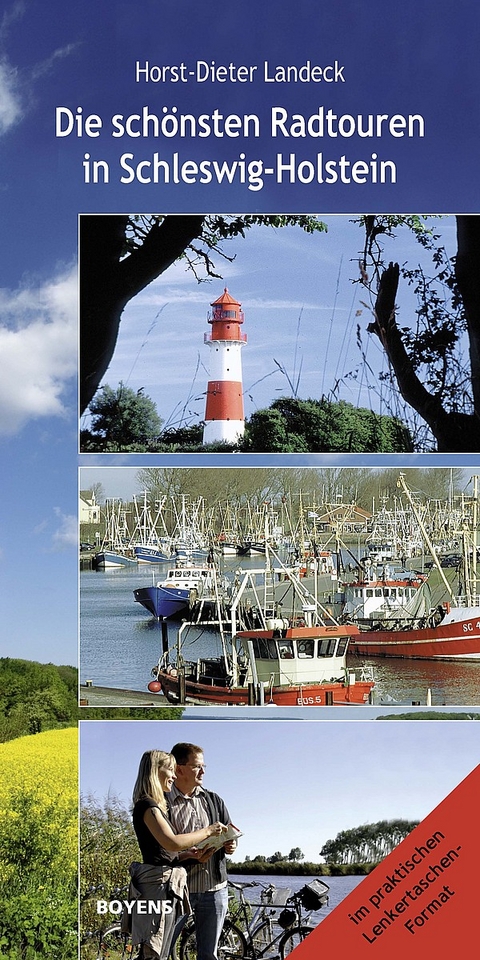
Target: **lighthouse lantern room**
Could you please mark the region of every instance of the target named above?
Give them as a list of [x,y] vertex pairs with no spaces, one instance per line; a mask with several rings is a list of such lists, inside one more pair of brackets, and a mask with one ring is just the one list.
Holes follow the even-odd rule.
[[211,333],[205,333],[204,338],[210,349],[210,377],[207,387],[205,422],[203,437],[204,444],[221,441],[235,443],[244,432],[244,413],[241,350],[248,337],[240,331],[244,319],[241,304],[232,297],[226,287],[223,294],[211,304],[212,310],[208,317],[208,321],[211,325]]

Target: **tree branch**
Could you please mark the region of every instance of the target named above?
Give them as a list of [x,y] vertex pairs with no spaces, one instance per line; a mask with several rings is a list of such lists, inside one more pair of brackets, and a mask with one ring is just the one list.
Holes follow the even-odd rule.
[[480,449],[480,422],[477,416],[445,411],[439,397],[428,392],[416,374],[413,364],[405,348],[402,337],[395,318],[395,300],[398,288],[399,276],[399,265],[390,263],[381,276],[375,306],[375,322],[369,325],[368,330],[378,336],[392,366],[400,392],[405,401],[416,410],[429,426],[437,440],[439,452],[447,452],[476,450]]
[[404,346],[401,334],[395,319],[395,302],[399,280],[399,264],[390,263],[381,275],[375,306],[375,322],[368,327],[368,331],[376,333],[379,338],[391,364],[401,393],[404,399],[432,426],[428,414],[433,404],[438,409],[439,403],[425,388],[417,376],[410,358]]
[[152,225],[142,245],[126,256],[126,233],[129,217],[122,215],[106,216],[100,215],[80,217],[80,412],[84,412],[97,390],[111,361],[117,340],[121,317],[126,304],[181,256],[187,244],[200,235],[204,220],[204,216],[170,216]]

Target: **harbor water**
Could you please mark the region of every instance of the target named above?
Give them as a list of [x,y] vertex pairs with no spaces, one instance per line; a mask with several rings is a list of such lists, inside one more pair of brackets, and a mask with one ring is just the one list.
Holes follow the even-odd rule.
[[[329,886],[329,902],[318,911],[311,913],[308,923],[314,927],[331,912],[366,877],[363,876],[327,876],[319,878]],[[234,875],[234,862],[228,877],[235,882],[241,883],[253,881],[259,881],[264,885],[272,884],[280,890],[287,888],[293,893],[297,892],[314,878],[309,876],[245,875]],[[261,888],[245,888],[245,897],[252,903],[259,903],[260,892]]]
[[[151,670],[161,656],[162,640],[161,625],[138,603],[134,601],[133,592],[135,588],[149,585],[164,577],[168,566],[139,565],[135,568],[125,568],[100,571],[85,570],[80,573],[80,684],[90,681],[96,686],[145,691],[151,678]],[[349,665],[356,668],[365,665],[373,670],[375,679],[374,702],[377,706],[425,704],[430,689],[432,706],[455,705],[475,706],[480,704],[480,663],[372,658],[368,660],[349,656]],[[183,651],[184,658],[194,660],[202,656],[217,656],[220,652],[219,634],[207,626],[189,629]],[[175,645],[179,624],[174,622],[168,624],[169,644]],[[259,558],[242,559],[242,568],[260,567]]]

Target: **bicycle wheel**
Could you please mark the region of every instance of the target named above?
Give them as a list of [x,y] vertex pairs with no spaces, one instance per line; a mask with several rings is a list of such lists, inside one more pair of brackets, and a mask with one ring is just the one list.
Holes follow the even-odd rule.
[[181,951],[188,949],[182,946],[194,932],[195,928],[193,916],[190,916],[184,924],[175,940],[172,948],[171,949],[173,960],[181,960],[182,955],[183,955]]
[[285,933],[285,929],[276,921],[275,917],[267,918],[251,931],[251,935],[255,957],[259,960],[267,959],[279,956],[279,944]]
[[[247,951],[247,944],[244,935],[240,929],[234,924],[226,918],[220,938],[218,948],[218,956],[219,960],[239,960],[245,956]],[[180,938],[179,953],[180,960],[196,960],[197,954],[196,937],[195,928],[188,923]]]
[[286,932],[279,944],[279,949],[281,960],[283,960],[287,956],[313,931],[314,927],[306,926],[302,926],[300,927],[296,927]]
[[115,926],[107,930],[103,933],[98,956],[100,960],[129,960],[132,956],[132,946],[129,937],[122,933],[120,926]]

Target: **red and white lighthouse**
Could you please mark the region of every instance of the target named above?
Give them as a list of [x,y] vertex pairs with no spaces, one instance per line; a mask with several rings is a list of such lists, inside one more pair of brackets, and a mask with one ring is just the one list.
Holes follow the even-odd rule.
[[244,432],[244,412],[241,351],[243,344],[247,342],[247,336],[241,332],[241,324],[245,321],[240,303],[233,298],[225,287],[223,294],[211,304],[212,311],[207,320],[212,325],[211,334],[204,334],[204,341],[210,348],[210,378],[208,383],[203,438],[204,444],[220,441],[234,443]]

